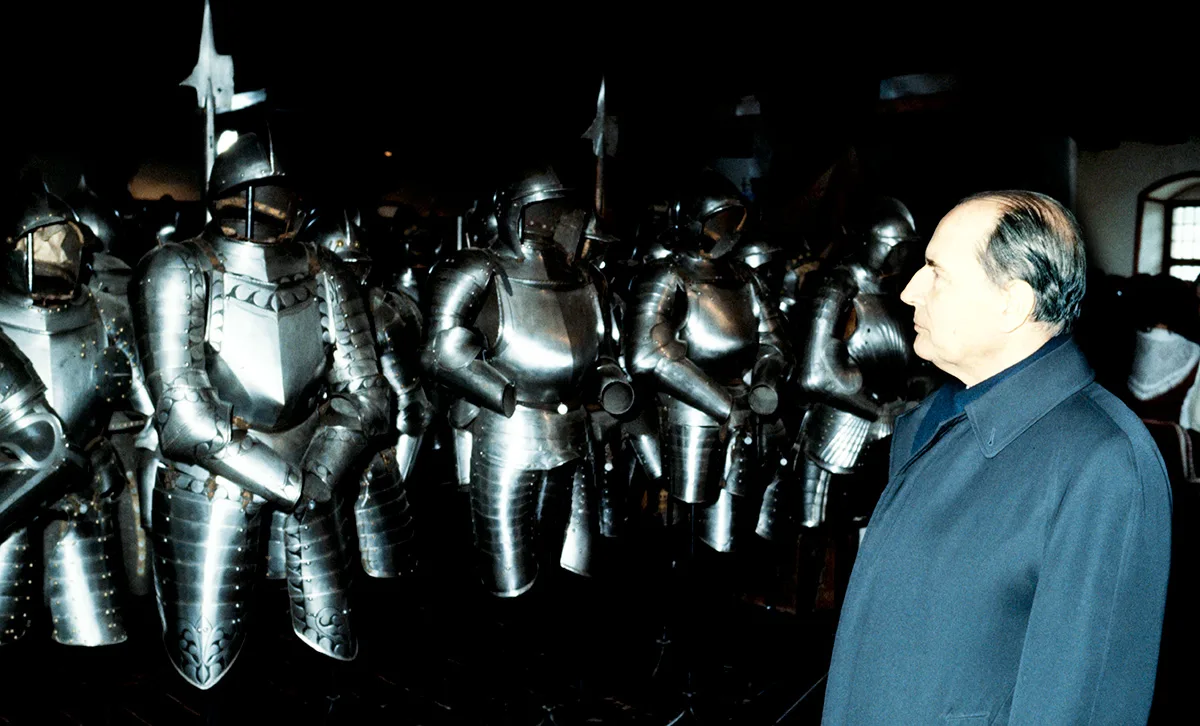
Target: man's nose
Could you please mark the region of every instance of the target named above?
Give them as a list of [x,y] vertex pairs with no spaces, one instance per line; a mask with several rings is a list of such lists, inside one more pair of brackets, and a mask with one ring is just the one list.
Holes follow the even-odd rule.
[[915,307],[918,301],[919,295],[918,291],[922,288],[923,284],[922,282],[924,270],[922,269],[917,272],[911,279],[901,293],[900,298],[904,303]]

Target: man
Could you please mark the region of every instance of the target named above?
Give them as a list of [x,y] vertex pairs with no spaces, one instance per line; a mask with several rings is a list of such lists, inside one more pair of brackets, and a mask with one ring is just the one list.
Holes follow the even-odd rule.
[[844,604],[827,686],[824,724],[1013,724],[1145,723],[1153,693],[1169,564],[1171,500],[1164,465],[1147,431],[1129,410],[1099,385],[1069,333],[1084,294],[1085,260],[1081,235],[1072,215],[1054,200],[1027,191],[981,194],[965,200],[941,221],[927,249],[926,262],[900,296],[915,309],[915,352],[959,381],[947,385],[898,420],[891,451],[890,479],[870,521]]

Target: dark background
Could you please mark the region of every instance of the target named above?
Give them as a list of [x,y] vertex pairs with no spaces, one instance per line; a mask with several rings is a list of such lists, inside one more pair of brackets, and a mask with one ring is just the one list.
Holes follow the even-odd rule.
[[[975,21],[956,31],[940,29],[934,18],[825,17],[805,8],[798,18],[753,7],[726,7],[710,16],[695,10],[658,17],[639,11],[582,6],[544,10],[512,6],[487,17],[464,6],[401,7],[351,1],[300,7],[295,3],[214,1],[216,49],[234,57],[237,91],[267,88],[269,110],[261,107],[218,117],[218,125],[253,130],[269,119],[280,143],[296,151],[311,191],[333,190],[361,201],[392,193],[438,214],[454,214],[532,159],[563,156],[585,171],[590,146],[579,138],[591,121],[599,79],[607,76],[610,112],[620,120],[619,155],[611,162],[613,206],[627,217],[669,188],[670,180],[718,157],[756,157],[766,174],[748,191],[783,234],[824,234],[835,228],[841,207],[820,208],[829,186],[812,185],[836,165],[834,198],[864,190],[901,196],[927,232],[958,197],[986,187],[1023,186],[1070,198],[1069,137],[1082,149],[1108,148],[1125,139],[1175,144],[1199,133],[1194,65],[1134,49],[1125,31],[1105,38],[1070,26]],[[195,63],[204,4],[199,2],[42,3],[14,10],[3,31],[5,119],[13,124],[3,151],[10,178],[31,159],[48,171],[51,188],[68,187],[81,170],[105,197],[125,196],[128,180],[147,162],[169,168],[198,190],[203,120],[192,89],[178,85]],[[952,93],[880,103],[879,80],[908,73],[953,73],[959,82]],[[735,104],[749,94],[758,98],[762,115],[734,117]]]

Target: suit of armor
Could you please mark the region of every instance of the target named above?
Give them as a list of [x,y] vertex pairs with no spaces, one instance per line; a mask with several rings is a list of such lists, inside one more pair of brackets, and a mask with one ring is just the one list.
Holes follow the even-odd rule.
[[263,504],[284,510],[284,559],[293,630],[302,641],[331,658],[353,659],[358,648],[350,624],[342,511],[338,487],[386,424],[387,392],[371,338],[371,326],[355,277],[332,253],[293,241],[298,206],[270,139],[247,133],[216,159],[208,186],[213,221],[196,240],[162,246],[141,260],[135,286],[139,341],[165,468],[156,479],[151,509],[156,588],[167,654],[180,674],[197,688],[210,688],[226,673],[238,656],[246,633],[246,618],[256,579]]
[[626,361],[633,374],[653,382],[662,410],[662,451],[671,496],[685,503],[708,505],[699,510],[697,524],[701,540],[719,551],[733,551],[739,522],[758,507],[745,505],[761,494],[749,471],[754,436],[753,413],[768,415],[777,410],[779,389],[786,379],[791,360],[779,317],[760,281],[745,264],[725,256],[734,248],[745,213],[744,203],[722,178],[703,177],[703,185],[686,208],[679,204],[678,238],[672,255],[646,265],[636,281],[634,306],[625,335]]
[[[22,352],[46,388],[46,401],[60,420],[67,445],[81,454],[84,462],[66,484],[66,494],[51,504],[47,515],[34,530],[23,530],[9,537],[4,558],[14,569],[21,563],[32,573],[34,552],[27,545],[12,549],[14,540],[42,537],[45,597],[54,622],[53,637],[63,644],[93,646],[120,643],[126,638],[117,591],[121,554],[115,532],[115,498],[126,490],[123,469],[105,433],[118,412],[133,420],[149,415],[148,398],[133,373],[132,329],[118,323],[119,311],[103,304],[79,281],[86,239],[75,214],[66,204],[39,185],[33,190],[8,244],[6,274],[0,296],[0,327]],[[33,577],[14,583],[26,589],[26,606],[35,588]],[[21,628],[15,628],[10,637],[19,637]],[[0,598],[11,605],[11,593]]]
[[[115,253],[120,217],[81,181],[81,185],[66,200],[78,217],[92,252],[89,256],[87,283],[117,344],[132,362],[132,374],[136,381],[133,390],[139,397],[138,410],[151,410],[137,351],[128,292],[133,269]],[[148,417],[117,411],[110,424],[109,437],[123,465],[126,485],[117,502],[117,519],[126,579],[130,592],[139,596],[149,594],[151,586],[150,544],[147,535],[148,517],[143,517],[143,500],[148,500],[156,470],[157,434]]]
[[[630,514],[638,510],[644,494],[646,505],[656,510],[663,473],[657,422],[657,408],[652,397],[639,394],[636,398],[636,406],[628,413],[620,417],[607,413],[598,403],[588,407],[591,426],[591,456],[595,480],[600,484],[599,513],[600,533],[606,537],[620,536],[625,529]],[[613,344],[618,353],[618,362],[625,368],[624,355],[620,345],[625,323],[627,294],[633,265],[616,255],[625,251],[618,238],[604,230],[594,210],[583,230],[578,258],[604,271],[611,290],[610,301],[613,324]],[[644,477],[645,488],[634,485],[643,482],[638,477],[639,468]]]
[[470,498],[483,583],[497,596],[515,597],[531,589],[538,573],[538,546],[567,570],[588,575],[595,525],[594,489],[587,464],[587,400],[598,400],[607,411],[620,416],[632,406],[632,390],[611,349],[611,324],[605,284],[600,272],[571,259],[579,240],[564,239],[560,221],[575,208],[568,201],[571,192],[550,169],[529,174],[498,198],[499,240],[489,249],[465,249],[438,265],[433,275],[429,340],[423,356],[426,370],[471,406]]
[[911,358],[911,314],[906,314],[895,292],[886,290],[886,275],[898,256],[894,251],[916,239],[915,225],[908,210],[897,199],[878,199],[861,230],[851,234],[858,246],[828,273],[819,272],[809,280],[812,299],[810,324],[798,375],[801,387],[811,401],[800,428],[799,443],[804,456],[796,462],[798,478],[802,485],[801,526],[815,527],[823,522],[831,477],[854,472],[867,445],[891,434],[893,419],[903,404]]
[[354,517],[363,569],[371,577],[396,577],[414,566],[411,543],[414,534],[406,487],[432,415],[432,409],[423,386],[419,352],[423,339],[423,321],[415,300],[406,294],[368,285],[367,280],[372,263],[359,229],[347,213],[327,213],[317,215],[301,236],[336,255],[357,273],[367,301],[376,349],[382,371],[392,391],[395,444],[374,455],[363,473],[354,507]]

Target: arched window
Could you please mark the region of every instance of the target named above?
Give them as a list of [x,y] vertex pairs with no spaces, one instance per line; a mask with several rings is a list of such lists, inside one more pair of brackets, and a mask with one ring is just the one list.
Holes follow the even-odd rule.
[[1200,170],[1172,176],[1157,182],[1140,193],[1135,251],[1137,262],[1137,272],[1152,274],[1167,273],[1190,282],[1200,277]]

